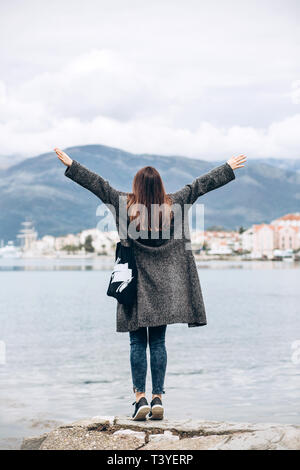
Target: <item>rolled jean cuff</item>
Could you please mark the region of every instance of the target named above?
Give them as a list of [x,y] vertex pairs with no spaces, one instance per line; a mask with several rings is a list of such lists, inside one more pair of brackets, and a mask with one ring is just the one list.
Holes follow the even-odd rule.
[[164,389],[163,391],[159,390],[159,391],[153,389],[152,392],[153,395],[158,395],[165,394],[165,393]]
[[136,388],[138,387],[133,386],[133,393],[145,393],[145,388],[144,390],[140,389]]

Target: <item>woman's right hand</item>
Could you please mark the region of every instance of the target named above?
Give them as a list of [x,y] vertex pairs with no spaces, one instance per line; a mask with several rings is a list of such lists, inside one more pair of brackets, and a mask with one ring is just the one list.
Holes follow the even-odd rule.
[[244,163],[246,162],[247,157],[243,154],[236,157],[231,157],[228,161],[227,159],[227,163],[231,166],[232,170],[234,170],[239,168],[244,167]]
[[58,148],[55,148],[54,150],[56,153],[60,161],[66,166],[70,167],[72,164],[73,160],[64,152]]

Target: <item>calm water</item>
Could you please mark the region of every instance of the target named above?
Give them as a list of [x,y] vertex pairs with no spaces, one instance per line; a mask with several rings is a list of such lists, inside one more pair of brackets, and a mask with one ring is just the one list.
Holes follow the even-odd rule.
[[[105,295],[110,272],[97,265],[60,260],[54,268],[52,261],[17,262],[3,260],[0,266],[0,339],[6,343],[6,365],[0,365],[0,448],[18,447],[21,437],[41,433],[60,423],[97,415],[131,415],[133,398],[129,365],[129,348],[128,333],[115,333],[115,301]],[[262,422],[300,423],[300,364],[292,360],[292,343],[300,339],[300,269],[295,264],[285,263],[205,263],[199,270],[208,319],[207,327],[190,329],[185,325],[171,325],[167,331],[168,364],[165,401],[167,417],[195,417],[201,419]],[[148,388],[151,392],[149,373]]]

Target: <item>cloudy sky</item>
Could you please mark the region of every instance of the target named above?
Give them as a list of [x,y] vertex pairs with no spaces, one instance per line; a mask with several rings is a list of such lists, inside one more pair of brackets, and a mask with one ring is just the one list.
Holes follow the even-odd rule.
[[207,159],[220,159],[244,152],[250,157],[300,158],[300,0],[84,0],[9,0],[0,0],[0,156],[31,156],[60,147],[99,143],[135,152],[183,155]]

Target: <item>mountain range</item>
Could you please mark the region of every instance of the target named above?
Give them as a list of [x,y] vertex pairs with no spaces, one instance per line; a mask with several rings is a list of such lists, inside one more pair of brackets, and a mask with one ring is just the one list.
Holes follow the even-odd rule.
[[[0,238],[5,241],[14,240],[21,227],[21,222],[27,219],[32,220],[40,237],[46,234],[58,236],[68,233],[75,233],[87,228],[95,227],[98,221],[95,211],[100,202],[96,197],[64,176],[65,167],[60,163],[53,151],[32,158],[28,158],[12,166],[0,170]],[[248,227],[254,223],[268,222],[287,213],[300,211],[300,160],[279,159],[253,160],[249,159],[245,167],[236,171],[236,179],[225,186],[203,196],[198,201],[205,204],[205,228],[212,226],[222,226],[227,229],[235,229],[241,226]],[[145,154],[134,154],[119,149],[101,145],[87,145],[64,149],[71,157],[108,180],[112,186],[124,191],[130,191],[133,177],[138,169],[150,164],[159,170],[164,181],[167,192],[173,192],[226,160],[214,162],[178,156],[165,156]]]

